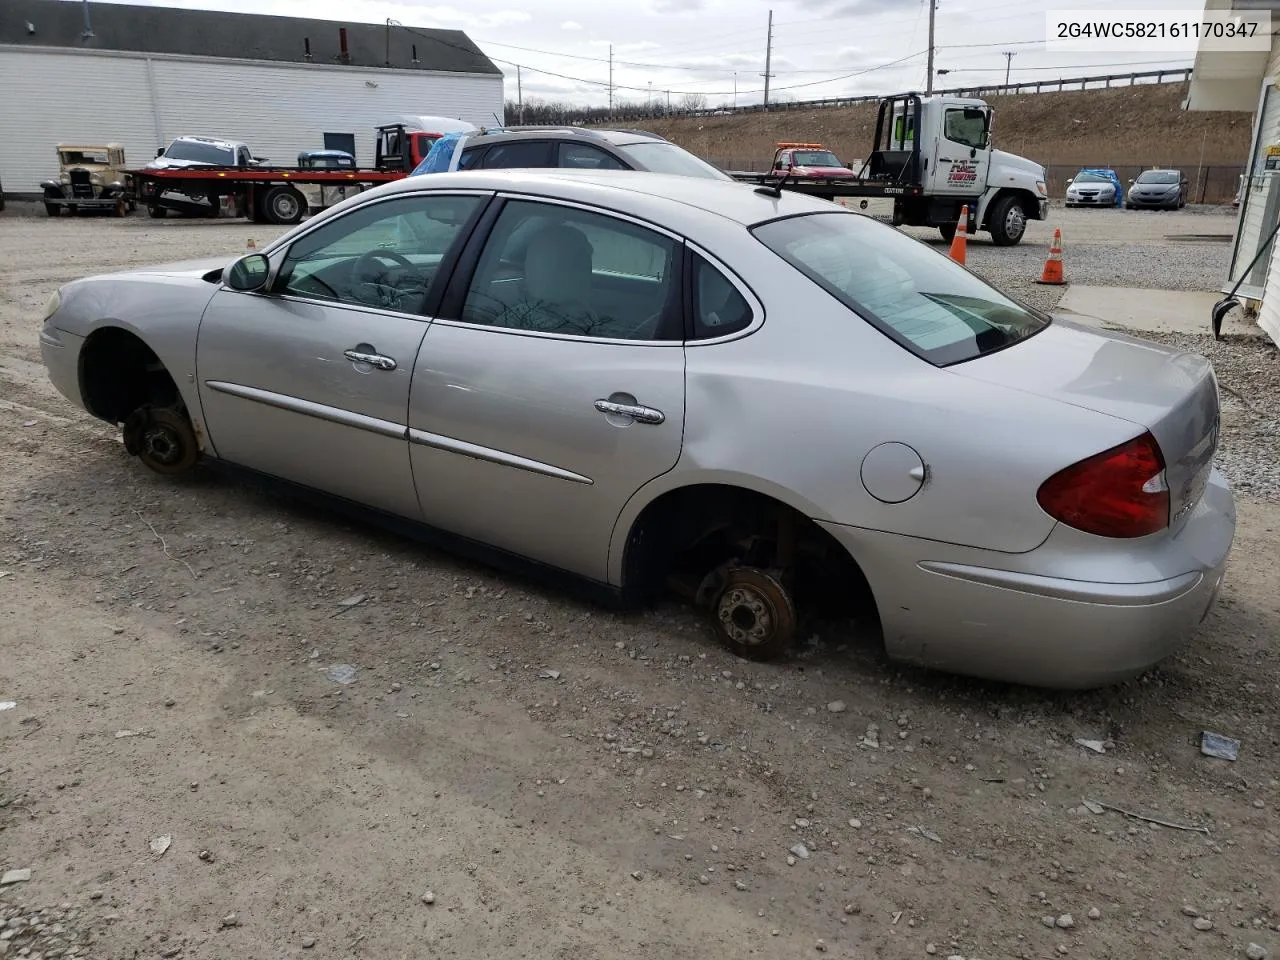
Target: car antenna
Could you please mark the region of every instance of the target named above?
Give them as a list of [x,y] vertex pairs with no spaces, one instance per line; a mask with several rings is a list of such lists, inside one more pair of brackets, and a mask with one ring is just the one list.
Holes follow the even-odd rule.
[[781,191],[793,173],[793,167],[789,167],[781,179],[774,183],[767,184],[754,188],[756,193],[777,198],[781,197]]

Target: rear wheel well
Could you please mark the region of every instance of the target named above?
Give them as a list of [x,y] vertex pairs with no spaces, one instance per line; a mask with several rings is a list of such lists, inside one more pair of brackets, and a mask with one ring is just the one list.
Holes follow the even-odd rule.
[[802,617],[874,619],[878,623],[878,613],[868,581],[856,561],[831,535],[795,508],[767,495],[731,485],[701,484],[666,492],[644,508],[631,527],[624,551],[623,594],[631,603],[649,602],[674,580],[685,582],[686,588],[677,591],[686,595],[726,562],[779,571]]
[[80,353],[79,373],[82,396],[87,410],[96,417],[113,424],[120,424],[142,406],[170,407],[179,410],[183,409],[181,396],[172,377],[154,352],[137,336],[121,328],[105,327],[90,335]]

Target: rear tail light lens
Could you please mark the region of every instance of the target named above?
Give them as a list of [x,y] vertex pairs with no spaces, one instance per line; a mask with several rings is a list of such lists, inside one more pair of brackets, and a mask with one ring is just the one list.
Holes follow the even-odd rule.
[[1170,502],[1163,456],[1153,436],[1148,432],[1128,442],[1081,461],[1050,477],[1039,489],[1037,499],[1042,509],[1057,520],[1079,530],[1104,537],[1127,538],[1146,536],[1166,528],[1169,522]]

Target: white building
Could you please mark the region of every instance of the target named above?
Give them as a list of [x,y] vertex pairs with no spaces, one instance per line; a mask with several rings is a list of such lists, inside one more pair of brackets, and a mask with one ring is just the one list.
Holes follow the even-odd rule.
[[142,166],[175,136],[196,135],[246,141],[255,155],[292,166],[301,150],[327,148],[352,150],[361,165],[372,165],[376,126],[406,114],[455,117],[478,125],[501,123],[504,101],[503,74],[462,31],[364,24],[71,0],[0,0],[0,179],[7,194],[40,194],[38,183],[57,172],[56,143],[123,143],[129,167]]
[[1205,10],[1270,10],[1272,25],[1271,50],[1254,52],[1199,49],[1195,61],[1186,109],[1196,111],[1254,111],[1254,128],[1249,155],[1242,159],[1246,166],[1240,197],[1231,261],[1222,292],[1228,292],[1244,277],[1236,297],[1257,313],[1257,322],[1275,343],[1280,344],[1280,241],[1262,251],[1280,220],[1280,47],[1275,38],[1280,26],[1280,0],[1204,0]]

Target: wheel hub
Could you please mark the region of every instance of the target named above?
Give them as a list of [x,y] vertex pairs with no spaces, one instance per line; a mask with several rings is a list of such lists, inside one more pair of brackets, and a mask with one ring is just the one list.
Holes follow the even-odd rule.
[[1012,237],[1019,236],[1025,228],[1025,216],[1021,208],[1015,205],[1009,211],[1006,216],[1006,232]]
[[727,636],[736,643],[749,646],[758,645],[768,640],[774,629],[775,620],[771,606],[766,597],[754,587],[742,584],[728,588],[718,602],[717,615]]
[[171,429],[166,426],[157,424],[149,426],[144,432],[142,438],[142,444],[145,455],[162,464],[174,464],[182,457],[182,446],[180,440]]

